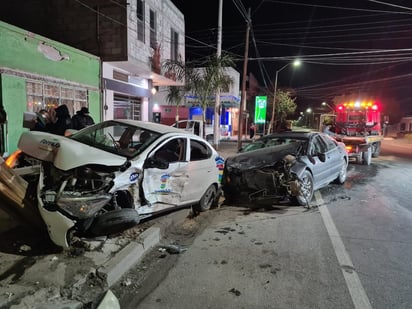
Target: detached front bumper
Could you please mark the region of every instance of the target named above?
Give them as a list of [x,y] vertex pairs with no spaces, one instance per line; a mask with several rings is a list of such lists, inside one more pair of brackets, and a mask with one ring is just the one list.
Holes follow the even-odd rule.
[[228,202],[246,203],[270,201],[274,202],[283,200],[288,194],[288,190],[280,181],[278,172],[273,170],[249,170],[247,171],[225,172],[222,184],[222,189],[225,197]]

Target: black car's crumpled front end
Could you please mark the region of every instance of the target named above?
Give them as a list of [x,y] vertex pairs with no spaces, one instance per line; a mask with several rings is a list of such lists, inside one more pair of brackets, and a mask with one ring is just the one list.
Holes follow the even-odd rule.
[[299,191],[299,183],[296,174],[292,171],[292,167],[297,163],[297,157],[300,147],[300,142],[276,146],[243,153],[227,158],[222,182],[222,188],[224,192],[226,203],[237,202],[244,202],[248,203],[252,202],[279,201],[291,196],[297,195]]

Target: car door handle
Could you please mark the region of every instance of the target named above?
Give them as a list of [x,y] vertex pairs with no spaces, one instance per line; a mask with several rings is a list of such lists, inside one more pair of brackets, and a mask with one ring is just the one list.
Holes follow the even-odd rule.
[[185,173],[179,172],[175,173],[171,173],[171,176],[176,177],[181,177],[186,176],[187,177],[189,176]]

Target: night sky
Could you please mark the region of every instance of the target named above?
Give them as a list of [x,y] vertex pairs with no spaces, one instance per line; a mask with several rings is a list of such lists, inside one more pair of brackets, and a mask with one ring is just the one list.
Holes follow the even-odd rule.
[[[300,58],[303,62],[299,68],[286,67],[278,73],[278,87],[291,87],[297,90],[297,102],[301,109],[314,106],[324,101],[331,102],[333,97],[351,93],[358,93],[379,99],[386,108],[385,113],[398,114],[412,111],[412,69],[412,3],[408,1],[392,0],[388,1],[354,0],[341,1],[335,0],[293,0],[289,1],[263,0],[223,0],[222,50],[232,54],[237,60],[238,70],[242,75],[246,32],[246,18],[249,7],[251,12],[251,24],[248,69],[259,80],[262,87],[273,85],[276,72],[295,59]],[[185,14],[186,32],[186,61],[216,53],[219,0],[197,1],[171,0]]]

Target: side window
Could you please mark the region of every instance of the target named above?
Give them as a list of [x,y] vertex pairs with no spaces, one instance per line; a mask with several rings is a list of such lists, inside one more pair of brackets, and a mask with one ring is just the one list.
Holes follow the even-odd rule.
[[313,156],[319,153],[324,153],[327,151],[327,147],[325,143],[320,136],[316,136],[312,139],[312,143],[310,153]]
[[145,22],[144,5],[145,7],[144,1],[140,0],[137,0],[136,16],[137,18],[137,39],[142,42],[146,41],[145,40]]
[[190,143],[190,161],[197,161],[207,159],[211,157],[212,153],[211,149],[205,144],[202,142],[195,140],[191,140]]
[[324,135],[322,135],[322,138],[325,142],[327,147],[327,151],[330,151],[336,148],[336,143],[333,139],[328,136]]
[[164,145],[158,150],[156,152],[154,156],[157,158],[161,159],[170,163],[174,162],[183,161],[185,160],[185,140],[180,138],[176,138],[176,139],[171,140]]

